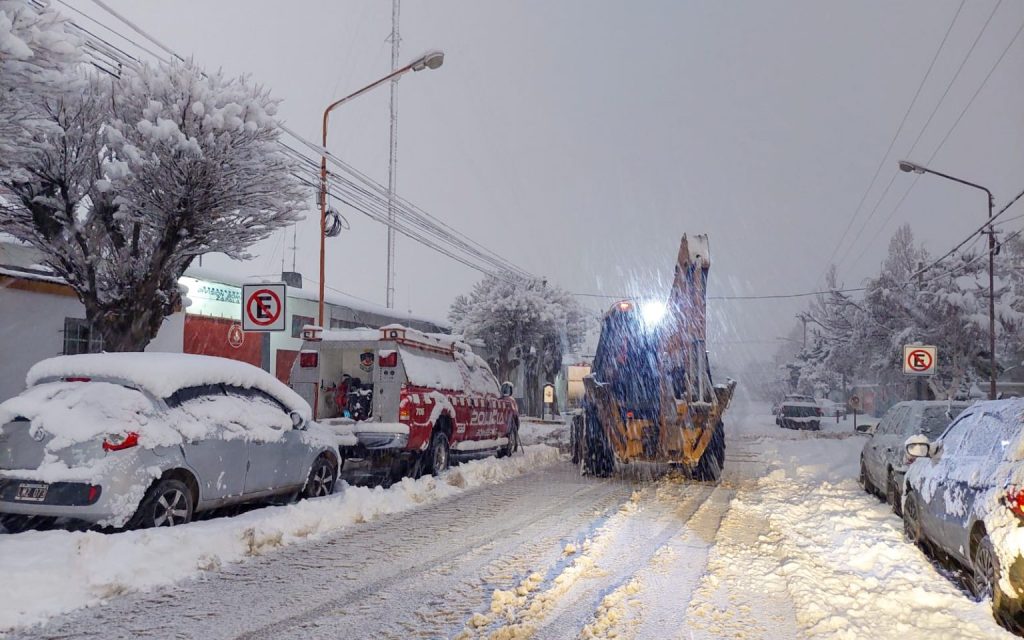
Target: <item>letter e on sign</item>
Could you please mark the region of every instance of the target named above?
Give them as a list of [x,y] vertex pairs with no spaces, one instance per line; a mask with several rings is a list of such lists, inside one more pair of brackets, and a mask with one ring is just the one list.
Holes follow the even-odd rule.
[[934,375],[937,362],[937,348],[934,346],[910,345],[905,345],[903,349],[903,372],[907,375]]
[[286,285],[282,283],[272,284],[251,284],[243,285],[242,298],[242,327],[243,331],[260,332],[285,331],[286,327]]

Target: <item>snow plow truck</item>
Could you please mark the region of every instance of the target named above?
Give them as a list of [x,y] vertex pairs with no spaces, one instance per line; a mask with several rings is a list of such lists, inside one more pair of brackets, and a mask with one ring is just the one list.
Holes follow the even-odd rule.
[[602,327],[591,374],[584,378],[585,396],[582,408],[572,418],[570,443],[573,460],[585,475],[608,476],[615,471],[616,463],[643,462],[670,464],[697,480],[718,481],[724,465],[725,443],[722,416],[734,393],[735,381],[713,385],[706,348],[706,285],[710,264],[707,235],[683,236],[668,302],[625,300],[615,303],[603,317]]

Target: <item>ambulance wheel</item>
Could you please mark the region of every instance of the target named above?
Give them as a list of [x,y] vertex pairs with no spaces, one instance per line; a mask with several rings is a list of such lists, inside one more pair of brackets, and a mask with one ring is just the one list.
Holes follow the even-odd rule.
[[429,472],[435,475],[438,475],[448,470],[450,463],[450,449],[448,435],[443,431],[435,431],[431,439],[431,443],[426,455],[427,459],[426,462]]

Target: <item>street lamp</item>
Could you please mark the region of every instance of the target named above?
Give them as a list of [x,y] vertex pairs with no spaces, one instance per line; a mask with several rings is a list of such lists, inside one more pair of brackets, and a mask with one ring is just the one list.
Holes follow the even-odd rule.
[[382,78],[332,103],[324,110],[322,126],[321,174],[319,199],[320,209],[320,244],[318,325],[324,328],[325,261],[325,247],[327,208],[327,141],[328,121],[330,112],[338,106],[410,71],[420,71],[426,69],[438,69],[444,62],[444,51],[436,50],[431,50],[404,66],[394,70]]
[[[994,294],[994,259],[996,242],[994,231],[990,224],[988,232],[989,238],[989,262],[988,266],[989,286],[989,338],[990,360],[990,384],[989,399],[996,399],[996,382],[997,378],[995,348],[995,317]],[[990,190],[980,185],[936,171],[909,161],[902,160],[898,163],[901,171],[919,174],[929,173],[958,183],[984,191],[988,198],[988,211],[989,219],[993,217],[994,199]]]

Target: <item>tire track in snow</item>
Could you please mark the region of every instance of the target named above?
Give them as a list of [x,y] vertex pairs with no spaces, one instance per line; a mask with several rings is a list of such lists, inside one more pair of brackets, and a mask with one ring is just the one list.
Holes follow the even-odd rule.
[[663,479],[637,491],[626,505],[591,537],[584,541],[579,552],[571,546],[566,550],[573,560],[561,567],[544,568],[523,580],[514,590],[493,592],[490,610],[473,616],[457,638],[465,640],[471,638],[564,638],[577,636],[594,618],[594,613],[606,596],[628,582],[639,569],[649,564],[656,551],[686,527],[715,489],[711,485],[684,483],[677,479]]
[[[583,638],[664,638],[669,630],[685,628],[687,607],[693,593],[705,572],[709,554],[716,544],[723,518],[730,510],[735,491],[721,486],[715,489],[688,521],[686,527],[657,550],[646,565],[639,569],[630,580],[603,600],[594,620],[579,635]],[[672,486],[659,490],[659,499],[672,499]]]
[[581,535],[610,510],[614,511],[631,495],[634,483],[580,478],[574,467],[558,464],[502,483],[471,490],[450,499],[341,530],[331,536],[249,559],[194,580],[149,593],[128,595],[96,607],[55,619],[45,627],[20,630],[10,637],[147,638],[173,636],[203,638],[371,637],[376,638],[447,638],[475,611],[485,606],[494,588],[514,585],[530,568],[560,554],[562,537]]

